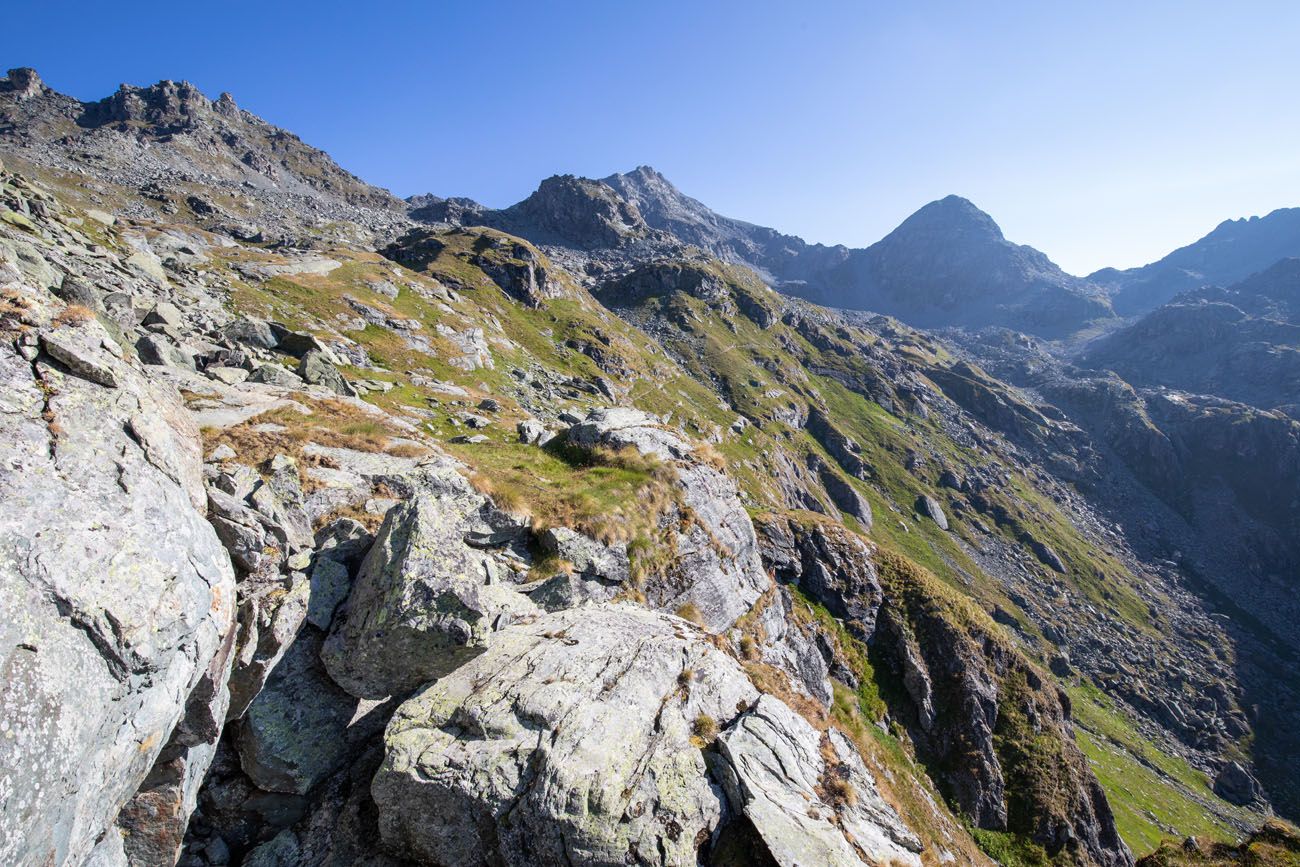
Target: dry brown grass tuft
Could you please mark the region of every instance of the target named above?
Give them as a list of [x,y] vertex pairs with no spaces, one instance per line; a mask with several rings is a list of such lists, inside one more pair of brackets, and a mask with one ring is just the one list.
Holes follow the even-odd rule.
[[52,324],[56,326],[77,326],[96,319],[95,314],[88,308],[79,304],[71,304],[59,311],[52,320]]
[[720,472],[725,472],[727,461],[725,457],[711,444],[707,442],[702,442],[695,450],[695,457],[702,463],[707,465]]
[[335,510],[318,518],[314,523],[313,529],[317,530],[340,518],[348,518],[356,521],[364,526],[370,533],[377,533],[384,519],[385,514],[366,511],[363,503],[356,503]]
[[675,611],[676,616],[702,627],[704,624],[704,619],[702,614],[698,607],[692,602],[687,602],[677,607]]
[[742,664],[751,682],[760,692],[772,695],[780,700],[805,719],[818,730],[824,730],[828,724],[827,709],[816,700],[795,689],[785,672],[773,666],[758,661],[747,661]]
[[[328,457],[305,454],[304,447],[309,444],[374,453],[386,452],[391,438],[405,436],[406,432],[389,427],[382,418],[371,414],[348,402],[332,398],[322,399],[298,395],[295,399],[312,411],[306,414],[291,406],[272,409],[231,428],[204,428],[205,451],[224,443],[236,451],[236,461],[251,466],[259,466],[279,453],[296,458],[300,466],[313,465],[336,468],[338,464]],[[279,426],[283,430],[257,430],[268,423]]]
[[701,746],[711,744],[717,737],[719,733],[718,723],[709,715],[701,713],[693,722],[692,727],[694,738],[699,740]]

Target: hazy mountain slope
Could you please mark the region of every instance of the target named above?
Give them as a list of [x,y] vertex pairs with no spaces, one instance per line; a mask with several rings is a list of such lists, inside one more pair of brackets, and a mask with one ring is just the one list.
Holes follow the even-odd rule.
[[1204,237],[1148,265],[1124,270],[1104,269],[1091,275],[1087,279],[1107,287],[1117,312],[1125,316],[1152,310],[1181,292],[1207,286],[1226,286],[1265,269],[1283,258],[1300,256],[1300,208],[1277,209],[1265,216],[1226,220]]
[[1089,366],[1112,369],[1131,382],[1142,385],[1162,385],[1204,394],[1213,394],[1268,409],[1280,407],[1296,416],[1300,402],[1300,259],[1286,259],[1240,283],[1222,289],[1210,287],[1185,292],[1129,326],[1091,345],[1079,361]]
[[1095,319],[1109,317],[1110,309],[1099,289],[1065,273],[1038,250],[1007,241],[993,219],[963,198],[951,196],[923,207],[882,240],[864,250],[853,251],[845,262],[826,276],[827,288],[818,292],[808,287],[813,300],[836,306],[872,310],[893,315],[920,327],[956,326],[974,328],[998,324],[1046,336],[1064,335]]

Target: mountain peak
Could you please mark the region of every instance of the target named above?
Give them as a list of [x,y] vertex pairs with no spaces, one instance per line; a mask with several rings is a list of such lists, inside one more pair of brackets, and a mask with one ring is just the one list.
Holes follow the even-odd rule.
[[895,229],[895,233],[916,231],[952,233],[984,238],[993,241],[1005,241],[1003,233],[992,217],[966,198],[955,195],[949,195],[941,199],[931,202],[920,208]]

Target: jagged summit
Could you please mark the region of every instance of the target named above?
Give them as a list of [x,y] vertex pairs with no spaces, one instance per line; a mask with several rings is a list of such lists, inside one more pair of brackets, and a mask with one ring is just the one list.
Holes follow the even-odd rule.
[[[123,85],[104,99],[84,102],[49,88],[34,69],[18,68],[0,82],[0,148],[35,165],[93,176],[118,188],[99,193],[102,207],[141,216],[167,216],[184,210],[206,225],[263,236],[302,237],[310,225],[356,218],[356,208],[372,212],[364,221],[377,228],[402,218],[403,204],[388,192],[367,184],[337,165],[328,155],[240,107],[228,92],[212,100],[191,82],[164,80],[148,86]],[[198,192],[185,190],[186,185],[203,187]],[[221,186],[224,195],[212,195]]]
[[15,99],[24,100],[40,96],[49,90],[40,77],[36,70],[28,67],[21,67],[8,70],[6,78],[0,81],[0,92],[13,93]]
[[154,134],[168,134],[197,127],[205,122],[211,122],[214,115],[236,121],[242,120],[241,112],[230,93],[224,93],[216,100],[210,100],[194,85],[186,81],[164,80],[146,87],[138,87],[123,83],[114,94],[97,102],[88,104],[84,113],[78,120],[79,125],[91,127],[113,124],[137,124]]

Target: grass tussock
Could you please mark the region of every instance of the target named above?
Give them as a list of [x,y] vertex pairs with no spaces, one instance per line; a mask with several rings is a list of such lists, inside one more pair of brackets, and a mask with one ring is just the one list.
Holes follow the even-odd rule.
[[52,320],[53,326],[79,326],[95,319],[95,314],[88,308],[79,304],[71,304],[59,311]]
[[377,533],[384,520],[385,514],[367,511],[362,503],[356,503],[335,510],[316,519],[313,529],[319,530],[330,523],[341,518],[349,518],[361,524],[370,533]]
[[692,602],[686,602],[676,608],[675,613],[681,619],[686,620],[698,626],[704,626],[704,619],[702,614],[698,607]]
[[644,573],[651,563],[660,564],[662,543],[659,524],[662,516],[677,505],[680,495],[673,467],[631,450],[584,450],[557,443],[543,448],[511,442],[495,442],[477,445],[450,444],[446,447],[471,468],[471,482],[504,510],[531,517],[535,531],[558,526],[571,527],[605,544],[627,543],[634,571]]
[[308,444],[373,453],[389,453],[390,440],[406,433],[389,427],[382,420],[346,401],[331,398],[319,399],[299,395],[298,402],[310,411],[305,413],[292,406],[275,408],[229,428],[208,428],[203,430],[205,449],[210,451],[220,445],[227,445],[236,452],[236,461],[251,466],[259,466],[278,454],[285,454],[298,460],[300,467],[320,460],[303,452]]
[[698,747],[703,747],[713,743],[716,739],[720,730],[717,721],[707,714],[700,713],[692,723],[692,742]]

